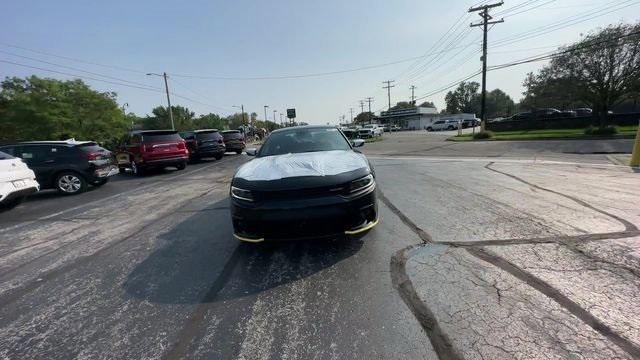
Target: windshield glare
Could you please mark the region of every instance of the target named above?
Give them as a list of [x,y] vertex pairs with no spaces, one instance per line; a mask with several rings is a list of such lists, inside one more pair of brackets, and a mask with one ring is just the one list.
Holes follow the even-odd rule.
[[348,142],[340,133],[336,128],[312,128],[310,129],[298,129],[280,132],[276,132],[270,135],[260,151],[259,156],[268,156],[292,153],[314,152],[321,151],[344,150],[350,150],[351,148]]

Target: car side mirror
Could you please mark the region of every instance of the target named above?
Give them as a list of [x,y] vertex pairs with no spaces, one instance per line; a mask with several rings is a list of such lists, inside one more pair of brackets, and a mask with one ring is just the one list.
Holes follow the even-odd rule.
[[250,148],[245,151],[248,156],[256,156],[257,154],[257,149],[253,148]]
[[354,139],[352,142],[352,146],[355,147],[360,147],[364,146],[365,142],[363,139]]

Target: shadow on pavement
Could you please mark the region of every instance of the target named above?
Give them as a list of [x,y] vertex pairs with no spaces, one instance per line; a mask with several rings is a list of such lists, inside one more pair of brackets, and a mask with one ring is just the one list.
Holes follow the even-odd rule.
[[252,295],[305,278],[326,269],[358,252],[364,243],[361,238],[253,244],[239,242],[233,238],[227,198],[198,212],[159,237],[160,247],[155,250],[130,273],[123,285],[125,292],[134,297],[155,303],[190,304],[228,300]]

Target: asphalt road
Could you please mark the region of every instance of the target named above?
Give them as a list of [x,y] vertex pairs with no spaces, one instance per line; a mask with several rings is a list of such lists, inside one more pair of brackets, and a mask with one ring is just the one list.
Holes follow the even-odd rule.
[[140,178],[120,174],[104,187],[71,198],[43,192],[12,211],[0,213],[0,358],[16,359],[123,358],[353,359],[520,358],[633,358],[639,356],[640,242],[639,173],[607,162],[605,157],[548,152],[553,161],[539,160],[540,154],[522,151],[519,143],[511,146],[518,156],[487,156],[480,145],[470,157],[424,152],[428,142],[440,142],[402,133],[364,147],[375,165],[379,184],[381,222],[374,230],[357,239],[243,245],[232,238],[228,202],[228,184],[235,169],[250,158],[239,155],[191,166],[182,171],[167,171]]

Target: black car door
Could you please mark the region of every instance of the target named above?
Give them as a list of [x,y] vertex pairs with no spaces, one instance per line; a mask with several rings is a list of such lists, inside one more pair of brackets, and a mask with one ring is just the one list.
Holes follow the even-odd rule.
[[53,147],[50,145],[21,145],[18,150],[16,155],[24,160],[24,161],[34,172],[36,176],[36,180],[43,186],[50,186],[55,179],[51,179],[54,173],[57,165],[56,162],[56,154]]

